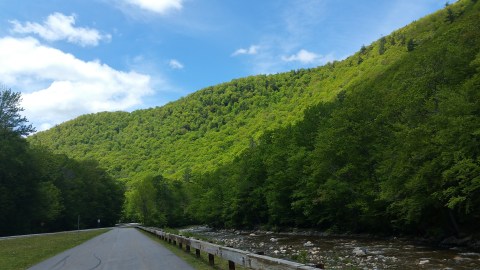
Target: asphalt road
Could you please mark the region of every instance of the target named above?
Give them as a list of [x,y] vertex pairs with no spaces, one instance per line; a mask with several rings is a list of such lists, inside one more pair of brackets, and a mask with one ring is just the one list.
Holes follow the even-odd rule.
[[133,228],[115,228],[115,229],[96,237],[78,246],[61,253],[30,268],[30,270],[99,270],[138,270],[157,269],[173,270],[177,269],[188,270],[194,269],[161,245],[152,240],[140,232]]

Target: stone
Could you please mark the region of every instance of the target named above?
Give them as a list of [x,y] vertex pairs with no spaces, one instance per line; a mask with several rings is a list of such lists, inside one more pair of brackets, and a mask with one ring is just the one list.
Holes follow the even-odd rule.
[[355,247],[352,252],[354,252],[352,253],[356,256],[364,256],[366,255],[366,251],[363,249],[359,247]]
[[302,245],[306,247],[311,247],[315,245],[310,241],[307,241],[307,242]]
[[423,260],[420,260],[418,264],[419,265],[424,265],[429,263],[431,262],[427,259]]

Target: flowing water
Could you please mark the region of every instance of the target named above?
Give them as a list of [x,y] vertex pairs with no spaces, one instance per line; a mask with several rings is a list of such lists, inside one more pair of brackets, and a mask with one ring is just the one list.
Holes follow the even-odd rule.
[[310,233],[285,233],[236,231],[228,230],[214,230],[207,227],[196,227],[182,230],[183,233],[191,232],[195,234],[238,249],[245,250],[255,253],[262,252],[266,255],[279,258],[298,261],[303,263],[318,264],[324,265],[324,269],[444,269],[480,269],[480,253],[459,248],[441,249],[418,245],[414,245],[411,241],[400,239],[374,239],[367,237],[350,237],[328,236]]

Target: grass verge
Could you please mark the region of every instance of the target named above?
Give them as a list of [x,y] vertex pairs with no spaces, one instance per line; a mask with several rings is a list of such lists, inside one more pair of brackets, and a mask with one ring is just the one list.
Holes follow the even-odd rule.
[[[189,264],[194,268],[198,270],[226,269],[228,269],[228,261],[223,259],[219,257],[215,257],[215,264],[213,267],[209,265],[208,258],[208,254],[202,251],[200,258],[196,258],[195,252],[194,248],[190,253],[186,252],[185,247],[181,250],[178,246],[171,244],[166,243],[168,242],[163,241],[151,234],[144,231],[138,230],[143,233],[153,240],[159,243],[163,246],[168,249],[177,256],[185,261]],[[236,269],[242,270],[246,270],[247,268],[236,266]]]
[[110,229],[104,229],[102,230],[98,230],[82,232],[70,232],[38,236],[26,237],[0,240],[0,269],[5,270],[15,270],[26,269],[38,263],[63,251],[76,246],[84,242],[109,230]]

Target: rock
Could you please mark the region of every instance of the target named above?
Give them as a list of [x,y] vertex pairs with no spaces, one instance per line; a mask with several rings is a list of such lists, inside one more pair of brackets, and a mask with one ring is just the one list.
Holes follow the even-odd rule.
[[310,241],[307,241],[307,242],[302,245],[306,247],[311,247],[315,245]]
[[366,251],[365,250],[360,248],[361,247],[355,247],[352,252],[354,252],[352,253],[356,256],[364,256],[366,255]]
[[472,240],[472,236],[468,236],[460,239],[454,236],[452,236],[445,239],[441,242],[442,245],[451,246],[460,246],[465,245]]
[[256,236],[256,234],[255,233],[251,233],[251,234],[248,235],[250,236]]
[[459,253],[459,255],[464,256],[468,256],[472,257],[476,256],[480,257],[480,253],[470,252],[466,252],[462,253]]
[[459,256],[455,256],[453,259],[457,262],[466,262],[474,260],[471,258],[467,258]]
[[277,239],[272,237],[271,239],[270,237],[270,241],[272,242],[276,242],[279,240]]
[[429,263],[431,262],[427,259],[423,260],[420,260],[418,264],[419,265],[424,265],[428,263]]
[[275,250],[272,252],[276,255],[278,255],[279,251],[277,250]]

